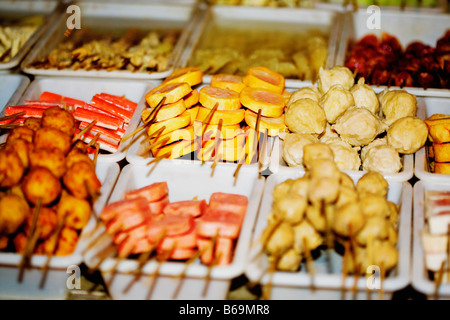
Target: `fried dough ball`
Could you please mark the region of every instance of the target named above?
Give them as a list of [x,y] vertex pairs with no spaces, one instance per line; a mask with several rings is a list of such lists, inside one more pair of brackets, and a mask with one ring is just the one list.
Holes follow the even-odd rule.
[[383,240],[387,239],[389,235],[388,222],[384,217],[380,216],[372,216],[368,217],[364,226],[358,233],[355,238],[356,242],[360,245],[365,246],[368,244],[369,239],[378,240]]
[[273,226],[266,227],[263,232],[261,241],[265,244],[265,251],[270,255],[276,255],[280,256],[289,249],[290,249],[294,241],[294,229],[289,223],[282,222],[272,231]]
[[[309,221],[305,219],[300,223],[294,226],[293,225],[294,235],[294,249],[303,254],[313,250],[317,248],[323,244],[323,238],[321,234],[317,231]],[[306,242],[306,248],[304,247]]]
[[35,205],[38,203],[39,199],[41,199],[43,205],[47,205],[51,203],[57,199],[61,193],[62,187],[60,180],[52,174],[50,170],[44,167],[35,167],[30,169],[28,173],[24,178],[21,185],[23,192],[27,200],[31,203]]
[[91,207],[90,203],[86,200],[77,198],[71,195],[66,192],[63,192],[59,202],[58,203],[56,211],[59,219],[62,220],[64,216],[65,222],[65,226],[70,227],[76,230],[80,230],[85,227],[88,223],[91,216]]
[[361,154],[360,152],[361,158],[361,159],[363,162],[365,158],[368,151],[372,148],[379,145],[387,145],[387,139],[385,135],[384,137],[373,140],[372,142],[365,146],[361,148]]
[[293,133],[288,133],[285,137],[283,142],[282,151],[282,156],[287,165],[295,167],[303,165],[303,149],[305,145],[318,142],[318,139],[314,136],[309,134]]
[[321,95],[317,87],[315,86],[308,86],[299,89],[293,92],[290,97],[286,105],[287,109],[294,102],[300,99],[307,98],[308,98],[318,103],[321,96]]
[[357,83],[350,90],[350,91],[354,98],[355,106],[361,108],[365,108],[372,112],[373,114],[378,115],[380,110],[380,106],[379,101],[377,95],[371,86],[367,85],[364,78],[360,78]]
[[340,236],[347,237],[355,235],[363,228],[366,222],[366,217],[363,213],[359,202],[350,202],[342,206],[337,207],[334,213],[332,224],[332,230]]
[[39,167],[44,167],[50,170],[55,177],[60,178],[63,176],[66,170],[66,156],[58,149],[36,148],[31,151],[29,155],[30,159],[30,168]]
[[68,155],[66,157],[66,164],[67,168],[71,167],[73,165],[78,162],[85,162],[91,166],[94,171],[95,169],[95,165],[93,161],[89,156],[89,155],[80,151],[75,151],[77,152],[70,151]]
[[354,78],[353,74],[350,69],[343,66],[335,66],[331,68],[327,69],[320,68],[318,76],[318,87],[320,91],[325,94],[332,86],[337,84],[341,85],[345,89],[349,90],[353,87],[354,83]]
[[[52,209],[48,207],[41,207],[39,211],[37,220],[36,225],[36,230],[40,229],[39,239],[46,239],[56,230],[58,222],[58,218],[56,212]],[[25,224],[25,228],[24,229],[26,234],[28,235],[30,231],[31,226],[35,208],[31,208],[30,213]]]
[[14,128],[8,135],[6,143],[12,143],[17,139],[22,139],[30,143],[34,141],[35,132],[31,129],[28,127],[24,126],[21,126]]
[[42,127],[36,132],[35,137],[35,148],[42,149],[58,149],[65,155],[70,151],[72,141],[70,136],[57,129],[49,127]]
[[428,136],[428,128],[424,121],[416,117],[409,117],[404,117],[397,120],[391,124],[387,131],[387,143],[395,148],[397,152],[404,154],[412,154],[419,150],[426,143]]
[[13,194],[8,194],[0,198],[0,234],[10,235],[16,232],[19,228],[26,220],[29,215],[29,211],[30,209],[28,203],[21,197],[17,195]]
[[344,114],[338,118],[336,122],[332,127],[341,137],[345,141],[351,145],[356,147],[366,145],[373,141],[376,137],[387,129],[387,125],[380,121],[378,117],[368,110],[364,108],[351,107],[346,110]]
[[381,110],[385,118],[385,121],[389,126],[397,120],[404,117],[410,116],[414,117],[417,113],[417,101],[416,96],[409,93],[405,90],[392,90],[383,94],[380,100]]
[[96,173],[88,163],[84,162],[77,162],[70,167],[66,172],[63,177],[63,182],[66,187],[72,195],[78,198],[82,199],[86,199],[92,195],[96,195],[100,193],[101,183],[97,177]]
[[360,156],[358,152],[358,148],[352,146],[346,142],[339,138],[331,138],[326,140],[326,144],[332,151],[334,155],[334,160],[340,170],[359,170],[361,164],[361,160]]
[[330,178],[335,180],[338,181],[340,180],[340,174],[341,172],[334,161],[325,159],[318,159],[317,161],[313,163],[308,172],[311,179]]
[[302,254],[293,248],[287,250],[280,258],[277,265],[277,270],[284,271],[290,271],[294,272],[298,270],[300,266],[301,262],[303,258]]
[[309,169],[316,160],[321,159],[325,159],[334,160],[334,156],[333,152],[329,146],[323,143],[317,142],[319,143],[314,143],[305,145],[303,148],[303,164],[307,170],[308,169]]
[[324,132],[326,125],[327,121],[325,112],[320,106],[317,102],[308,98],[304,98],[296,101],[291,104],[289,108],[285,112],[285,122],[288,128],[291,132],[300,133],[312,134],[319,135]]
[[276,185],[272,193],[273,201],[275,202],[285,197],[289,196],[291,187],[294,181],[293,179],[288,179]]
[[383,176],[383,175],[378,172],[374,171],[369,171],[362,176],[356,183],[356,188],[358,192],[361,196],[368,194],[378,195],[386,198],[389,190],[389,185],[387,181]]
[[27,245],[28,239],[26,235],[22,232],[19,232],[14,236],[13,241],[14,247],[16,252],[22,254],[25,252],[25,249]]
[[353,96],[349,90],[345,89],[340,85],[334,85],[319,99],[319,105],[325,110],[326,118],[329,123],[333,123],[349,108],[355,105],[355,102]]
[[286,222],[292,224],[296,224],[300,222],[304,217],[306,209],[308,204],[306,198],[296,195],[290,195],[292,196],[282,198],[277,200],[274,204],[272,209],[274,217],[277,219],[281,219]]
[[[75,251],[78,241],[79,235],[77,231],[69,227],[63,227],[59,235],[55,233],[50,237],[37,246],[36,252],[40,254],[53,254],[53,252],[55,256],[67,256],[71,254]],[[55,248],[55,243],[56,245],[56,251]]]
[[369,217],[375,216],[379,216],[386,219],[390,215],[390,210],[387,199],[383,196],[378,194],[365,194],[360,196],[360,202],[362,207],[363,213]]
[[19,156],[15,151],[2,149],[0,152],[0,187],[12,187],[20,182],[24,174],[25,169],[23,164]]
[[12,151],[16,152],[20,159],[24,167],[24,168],[28,168],[29,164],[29,154],[31,149],[32,151],[32,144],[24,139],[18,138],[11,142],[6,143],[5,150],[8,151]]
[[33,131],[37,131],[41,126],[41,118],[39,118],[29,117],[24,120],[24,126],[29,128],[33,130]]
[[333,205],[328,205],[322,206],[318,204],[310,204],[306,211],[306,218],[311,225],[319,232],[325,232],[329,221],[331,222],[334,211]]
[[290,189],[290,193],[294,195],[303,196],[301,197],[307,198],[308,196],[308,192],[310,185],[310,181],[309,176],[305,175],[301,177],[294,180],[291,185]]
[[395,173],[399,172],[402,168],[402,164],[400,156],[398,152],[392,146],[388,145],[380,145],[372,148],[368,151],[362,164],[363,170],[368,171],[378,171],[382,173]]
[[334,178],[324,177],[316,179],[312,179],[308,194],[308,199],[311,203],[316,204],[320,204],[322,203],[327,204],[331,204],[337,199],[339,190],[339,180]]
[[74,135],[76,127],[75,124],[75,119],[71,113],[59,107],[55,106],[56,107],[51,107],[46,109],[43,114],[41,121],[41,127],[49,127],[57,129],[65,133],[70,137]]
[[345,185],[341,185],[339,189],[339,193],[335,204],[336,207],[340,207],[345,205],[349,203],[357,202],[359,201],[359,197],[357,192],[355,188],[353,187],[349,187]]

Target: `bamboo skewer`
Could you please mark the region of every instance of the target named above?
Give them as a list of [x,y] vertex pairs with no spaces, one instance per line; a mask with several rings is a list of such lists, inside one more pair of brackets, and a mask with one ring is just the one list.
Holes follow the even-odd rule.
[[157,277],[160,269],[163,264],[164,263],[169,260],[172,253],[175,248],[175,245],[171,245],[173,246],[168,250],[165,251],[162,255],[162,259],[158,261],[158,264],[155,271],[152,276],[153,279],[147,296],[147,300],[150,299],[156,286],[157,281]]
[[266,128],[263,134],[262,141],[261,149],[259,153],[259,159],[258,170],[260,176],[262,172],[262,169],[266,155],[265,155],[267,147],[268,139],[268,129]]
[[213,266],[217,263],[218,259],[218,256],[220,256],[220,255],[216,255],[216,249],[217,239],[219,235],[219,228],[216,233],[212,238],[211,245],[213,260],[209,266],[208,267],[207,273],[205,277],[205,285],[202,294],[203,297],[205,297],[208,290],[209,284],[209,282]]
[[6,129],[4,130],[12,129],[22,126],[22,124],[18,123],[8,123],[10,124],[6,124],[0,125],[0,129]]
[[346,292],[346,281],[348,273],[348,263],[350,256],[351,244],[349,239],[345,243],[344,254],[342,264],[342,276],[341,295],[341,300],[345,300]]
[[442,283],[443,279],[444,272],[445,268],[445,261],[446,260],[442,261],[439,271],[437,273],[437,277],[435,278],[434,285],[434,292],[433,297],[434,295],[434,300],[438,300],[439,298],[439,289]]
[[[110,278],[108,282],[108,286],[112,286],[111,285],[115,277],[117,268],[120,263],[127,258],[132,251],[134,247],[135,246],[130,246],[125,252],[124,254],[120,255],[118,255],[114,264],[110,271],[112,272],[111,278]],[[125,241],[129,238],[129,234],[126,234],[125,239],[121,241],[123,242]]]
[[315,291],[315,286],[314,282],[315,278],[315,274],[316,270],[315,271],[314,261],[311,254],[311,251],[308,245],[306,237],[302,237],[303,245],[306,255],[305,254],[306,261],[306,265],[307,271],[310,277],[311,281],[310,287],[311,291]]
[[218,129],[217,127],[216,140],[214,141],[214,145],[215,155],[213,163],[211,166],[212,169],[211,174],[211,178],[214,174],[215,168],[219,160],[220,162],[222,154],[221,156],[222,151],[221,150],[222,140],[221,136],[222,126],[223,121],[221,118],[219,121]]
[[[324,219],[325,223],[325,230],[326,246],[325,255],[327,270],[328,273],[331,274],[333,269],[331,261],[330,252],[330,250],[332,246],[331,241],[332,243],[331,236],[331,232],[328,219],[326,210],[325,201],[322,199],[320,203],[320,208],[321,214]],[[351,225],[349,225],[350,231],[351,233]]]
[[184,282],[185,277],[188,267],[193,263],[202,255],[203,251],[197,250],[195,254],[190,258],[186,261],[183,269],[179,276],[180,280],[174,292],[174,294],[172,298],[173,299],[175,300],[178,296],[182,286]]
[[[196,139],[196,146],[197,144],[200,148],[199,149],[200,151],[202,144],[203,139],[204,141],[204,136],[207,128],[209,124],[209,122],[217,109],[218,109],[219,104],[217,102],[212,109],[210,111],[204,120],[202,124],[202,129],[201,136],[198,136],[200,137]],[[202,166],[205,162],[206,161],[202,161]],[[198,139],[199,141],[200,139],[200,145],[199,143]]]
[[273,280],[273,276],[276,270],[279,261],[282,255],[277,252],[274,254],[274,258],[272,262],[269,266],[267,270],[268,275],[269,273],[269,278],[266,284],[263,286],[262,291],[262,300],[270,300],[272,287]]
[[97,120],[93,120],[91,123],[84,128],[77,134],[73,137],[72,142],[73,143],[80,139],[82,135],[90,130],[97,122]]
[[22,111],[14,114],[1,117],[0,116],[0,121],[4,121],[13,119],[18,118],[25,114],[25,111]]
[[238,175],[241,168],[245,161],[246,156],[245,147],[245,138],[241,147],[243,150],[244,148],[243,154],[242,152],[242,157],[239,159],[237,167],[234,173],[233,174],[234,180],[234,184],[235,186],[238,178]]

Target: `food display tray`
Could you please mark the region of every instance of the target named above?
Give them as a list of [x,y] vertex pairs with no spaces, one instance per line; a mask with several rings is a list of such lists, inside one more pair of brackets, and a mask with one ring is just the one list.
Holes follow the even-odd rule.
[[[37,100],[43,91],[48,91],[60,94],[64,96],[82,100],[88,103],[94,95],[103,92],[123,96],[132,101],[138,103],[136,110],[125,132],[124,137],[133,132],[140,121],[141,116],[141,112],[145,105],[145,94],[157,85],[153,80],[139,80],[104,79],[84,78],[52,77],[37,77],[30,85],[18,102],[20,104],[27,100]],[[97,160],[100,162],[117,162],[125,158],[128,151],[130,139],[121,143],[118,150],[112,153],[99,153]]]
[[[306,31],[312,27],[318,28],[328,33],[329,37],[328,50],[328,54],[325,68],[329,68],[334,65],[335,55],[342,26],[342,18],[340,13],[331,11],[299,8],[282,8],[226,5],[212,5],[202,10],[197,26],[194,30],[178,63],[177,67],[185,67],[189,65],[189,61],[195,52],[197,46],[207,30],[215,23],[219,26],[232,26],[251,31],[258,30],[265,30],[269,25],[271,30],[278,28],[281,30],[298,30],[299,32]],[[304,81],[293,79],[286,79],[286,86],[296,88],[312,84],[312,80]],[[211,75],[205,75],[205,81],[210,81]]]
[[412,265],[412,279],[411,284],[416,290],[426,295],[428,299],[450,300],[450,283],[443,281],[436,291],[436,283],[429,278],[427,270],[425,266],[425,256],[423,248],[421,234],[425,224],[424,196],[426,191],[431,190],[450,190],[450,184],[443,181],[421,180],[414,184],[414,193],[413,197],[414,201],[413,230]]
[[[346,12],[343,19],[343,24],[341,37],[338,45],[336,54],[335,65],[344,65],[347,53],[349,43],[353,41],[357,41],[366,35],[373,34],[380,38],[383,33],[388,33],[397,38],[403,48],[414,41],[420,41],[427,45],[435,46],[437,40],[445,34],[446,30],[450,29],[450,20],[447,14],[439,14],[411,12],[382,11],[380,15],[380,29],[369,29],[366,25],[371,14],[365,10],[361,9],[355,12]],[[450,97],[450,90],[446,89],[432,88],[406,87],[402,88],[390,85],[389,89],[405,89],[410,93],[419,96]],[[380,92],[386,88],[386,86],[373,86],[376,92]]]
[[[447,12],[448,5],[446,0],[437,0],[435,6],[426,6],[418,4],[416,5],[406,5],[402,7],[399,2],[398,4],[390,4],[378,5],[381,11],[406,12],[433,13],[443,13]],[[354,10],[354,6],[350,0],[345,6],[346,1],[340,0],[331,0],[329,1],[325,0],[323,1],[317,1],[314,6],[319,9],[346,11]],[[360,8],[366,10],[370,7],[367,5],[357,4],[356,9]],[[354,2],[360,2],[359,0]],[[394,3],[394,1],[391,2]]]
[[58,300],[65,299],[67,295],[69,282],[75,285],[77,279],[73,278],[81,276],[80,271],[77,267],[83,262],[82,254],[90,240],[90,233],[96,224],[96,213],[102,209],[107,201],[112,191],[120,172],[119,165],[111,162],[97,165],[96,170],[97,175],[102,184],[100,197],[95,201],[90,221],[82,231],[80,235],[76,249],[71,255],[65,256],[55,256],[51,258],[44,285],[41,289],[40,285],[44,275],[43,269],[47,263],[47,256],[43,255],[33,255],[31,259],[31,267],[25,269],[22,282],[18,281],[20,270],[19,266],[23,255],[15,253],[0,252],[0,295],[0,299],[47,299]]
[[[418,117],[424,120],[434,114],[450,114],[450,100],[443,98],[435,98],[428,97],[424,98],[418,98]],[[430,172],[429,167],[429,162],[427,156],[426,148],[423,147],[415,153],[415,163],[414,170],[415,176],[421,180],[428,180],[437,181],[450,182],[450,176],[445,174],[439,174]]]
[[[148,185],[152,183],[166,181],[168,185],[170,202],[192,199],[195,198],[208,200],[212,192],[223,192],[244,195],[248,197],[248,208],[237,242],[231,264],[224,266],[216,266],[211,268],[201,264],[198,259],[193,263],[189,265],[183,262],[170,261],[159,264],[154,258],[145,263],[138,278],[133,274],[137,269],[139,262],[135,259],[126,259],[119,261],[114,255],[102,260],[101,253],[112,244],[111,240],[108,236],[102,241],[94,240],[104,232],[104,228],[100,226],[98,233],[91,239],[95,242],[83,257],[88,267],[98,266],[106,285],[108,291],[113,299],[135,299],[172,300],[184,270],[185,274],[177,299],[194,300],[225,299],[232,279],[244,273],[245,265],[253,229],[264,187],[265,179],[259,177],[258,171],[250,167],[242,167],[238,179],[234,185],[233,168],[219,163],[212,176],[209,169],[196,163],[188,165],[173,160],[162,160],[155,169],[150,172],[148,167],[130,164],[123,168],[114,190],[109,200],[110,203],[123,199],[125,192]],[[204,296],[204,287],[208,285],[208,290]],[[210,281],[206,280],[210,268]],[[154,290],[150,292],[152,285]],[[131,287],[125,290],[131,284]]]
[[0,74],[0,116],[4,115],[4,108],[9,105],[13,105],[17,103],[24,92],[30,83],[30,79],[24,75],[16,74]]
[[[304,175],[297,172],[297,174],[278,173],[271,175],[267,178],[260,210],[256,224],[247,266],[245,273],[249,281],[258,282],[263,286],[271,284],[270,300],[308,300],[312,299],[323,300],[380,299],[380,290],[375,286],[370,289],[368,287],[370,272],[367,273],[367,277],[356,278],[349,274],[343,284],[342,269],[342,256],[330,250],[330,259],[333,273],[328,273],[326,260],[323,253],[314,262],[315,274],[313,279],[308,273],[303,265],[299,272],[286,272],[276,271],[272,273],[266,272],[268,265],[267,255],[261,253],[261,235],[267,224],[267,218],[273,203],[272,193],[276,185],[290,178],[295,179]],[[407,182],[389,182],[388,200],[400,205],[400,213],[398,227],[398,241],[397,246],[398,254],[398,264],[384,279],[383,284],[379,284],[379,288],[383,289],[382,299],[391,299],[393,293],[406,287],[410,281],[411,220],[412,208],[412,186]],[[353,180],[357,181],[360,177],[352,176]]]
[[0,1],[0,20],[4,18],[24,18],[28,16],[35,15],[44,16],[45,18],[43,22],[22,46],[14,57],[6,62],[0,62],[0,70],[8,70],[17,67],[27,54],[33,47],[36,43],[47,31],[59,14],[60,14],[61,10],[58,6],[59,1],[54,1],[50,0],[46,1],[38,1],[26,0],[22,1],[7,0],[3,1]]
[[[182,31],[174,47],[166,68],[157,72],[133,72],[125,70],[115,70],[111,71],[101,70],[41,69],[30,66],[32,62],[44,57],[53,49],[65,39],[66,22],[69,17],[66,13],[59,15],[42,39],[24,60],[21,64],[21,70],[32,75],[51,76],[92,77],[138,79],[160,79],[166,77],[173,71],[197,18],[197,4],[193,2],[166,2],[161,1],[128,3],[123,2],[91,1],[74,2],[80,7],[81,17],[81,29],[84,26],[91,29],[124,30],[129,28],[154,29],[178,29]],[[78,32],[75,28],[72,32]]]

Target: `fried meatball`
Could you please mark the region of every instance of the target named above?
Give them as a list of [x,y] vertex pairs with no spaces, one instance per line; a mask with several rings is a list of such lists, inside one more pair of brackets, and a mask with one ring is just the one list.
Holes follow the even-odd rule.
[[63,182],[65,186],[73,196],[82,199],[86,199],[91,196],[100,194],[101,183],[97,177],[96,173],[88,163],[84,162],[77,162],[70,167],[66,172],[63,177]]
[[33,130],[33,131],[37,131],[41,126],[41,118],[39,118],[29,117],[24,120],[24,126],[25,126]]
[[35,137],[35,148],[42,149],[59,149],[65,156],[71,148],[72,141],[70,136],[57,129],[50,127],[42,127],[36,132]]
[[13,194],[8,194],[0,198],[0,234],[10,235],[16,232],[28,218],[30,209],[28,203],[21,197],[17,195]]
[[0,187],[11,187],[17,184],[21,181],[25,171],[25,168],[19,156],[15,151],[2,149],[0,152]]
[[22,139],[30,143],[34,142],[35,133],[33,130],[28,127],[24,126],[21,126],[14,128],[8,135],[6,143],[12,143],[17,139]]
[[39,167],[44,167],[50,170],[55,177],[60,178],[63,176],[66,170],[66,158],[64,154],[58,149],[36,148],[31,151],[29,155],[30,159],[30,168]]
[[64,191],[57,206],[57,215],[60,220],[65,219],[65,225],[72,228],[76,230],[80,230],[85,227],[88,223],[91,216],[91,212],[92,208],[88,200],[82,199],[77,198],[65,192]]
[[[36,225],[36,230],[40,230],[39,239],[46,239],[56,230],[58,222],[58,218],[56,212],[52,209],[48,207],[41,207],[39,211],[37,220]],[[35,208],[31,208],[30,214],[28,216],[25,226],[25,234],[29,234],[31,226]]]
[[63,132],[69,136],[69,137],[73,137],[76,128],[75,123],[75,119],[71,113],[59,107],[55,106],[56,107],[51,107],[45,110],[42,117],[41,124],[42,127],[49,127],[57,129]]
[[23,180],[21,185],[23,193],[28,201],[34,205],[38,203],[39,199],[41,199],[43,205],[47,205],[51,203],[57,199],[61,195],[62,186],[60,180],[52,174],[50,170],[44,167],[35,167],[30,169],[30,170]]
[[307,170],[308,169],[313,165],[313,163],[319,159],[323,159],[334,160],[334,156],[333,152],[329,146],[323,143],[311,143],[313,144],[308,144],[303,147],[303,164]]

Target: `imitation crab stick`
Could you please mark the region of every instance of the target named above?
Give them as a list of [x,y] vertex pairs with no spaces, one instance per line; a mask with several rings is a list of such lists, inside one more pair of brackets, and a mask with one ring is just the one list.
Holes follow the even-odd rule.
[[[109,139],[104,139],[103,137],[99,136],[96,141],[99,145],[99,148],[106,151],[113,153],[117,151],[119,149],[120,141],[115,142],[111,142],[111,140]],[[91,133],[87,132],[86,132],[81,135],[80,140],[86,143],[88,143],[93,139],[95,138],[95,135]],[[80,130],[78,128],[75,132],[75,134],[79,134]]]
[[194,217],[198,217],[202,215],[207,205],[206,200],[186,200],[182,201],[172,202],[167,204],[163,210],[163,214],[170,215],[190,215]]
[[99,98],[98,96],[94,96],[91,101],[90,104],[97,108],[102,110],[122,119],[125,123],[129,123],[133,115],[133,111],[129,111],[115,105]]
[[181,68],[176,70],[169,75],[163,82],[163,84],[172,83],[186,82],[187,83],[192,87],[203,82],[203,73],[199,68],[191,67],[184,67],[186,68]]
[[281,74],[270,69],[262,66],[258,67],[253,67],[248,69],[243,79],[244,84],[250,87],[264,89],[278,93],[278,94],[282,94],[285,88],[285,78]]
[[210,109],[214,108],[215,105],[218,104],[217,110],[239,110],[242,106],[239,98],[239,94],[236,91],[209,86],[204,86],[199,91],[199,103],[204,107]]
[[144,198],[147,202],[151,202],[156,201],[168,196],[169,192],[167,182],[156,182],[149,185],[128,191],[125,194],[125,199],[131,199]]
[[241,91],[240,96],[240,100],[242,104],[249,109],[257,113],[260,108],[261,110],[261,115],[268,117],[280,117],[283,113],[285,105],[285,98],[280,94],[266,90],[261,89],[257,88],[246,87]]
[[235,91],[239,93],[240,93],[242,89],[246,86],[243,82],[243,77],[238,75],[228,74],[216,74],[211,76],[211,86],[214,87],[231,90]]
[[[121,139],[123,134],[117,130],[115,131],[111,130],[98,126],[93,125],[95,126],[91,126],[88,132],[95,135],[95,134],[99,133],[100,134],[100,138],[111,143],[115,144],[119,143]],[[83,129],[91,125],[87,122],[82,121],[79,125],[79,129]]]
[[101,126],[112,130],[116,130],[123,126],[123,120],[100,113],[82,108],[77,108],[72,114],[76,120],[90,123],[96,119],[96,126]]
[[[238,124],[244,120],[245,113],[245,109],[239,109],[237,110],[216,110],[208,122],[208,124],[218,125],[220,120],[222,120],[222,125],[224,126]],[[204,123],[210,111],[210,110],[204,107],[199,107],[196,120],[203,121]]]
[[122,96],[112,95],[112,94],[101,92],[103,93],[97,94],[93,97],[97,97],[111,104],[113,104],[128,111],[133,112],[136,110],[138,104]]
[[153,89],[146,94],[145,98],[148,104],[151,108],[155,108],[164,97],[165,99],[165,103],[173,103],[183,98],[192,91],[191,86],[186,82],[179,83],[164,83]]
[[157,132],[159,130],[164,127],[163,132],[162,130],[161,135],[164,134],[171,132],[177,129],[183,128],[189,126],[191,122],[191,115],[185,112],[180,115],[176,117],[165,120],[164,121],[156,122],[148,126],[147,133],[150,136]]
[[6,107],[4,111],[4,115],[7,116],[12,115],[23,112],[24,114],[21,116],[25,118],[30,117],[37,117],[41,118],[46,108],[37,107],[25,106],[9,106],[11,107]]
[[59,94],[47,91],[43,91],[40,96],[40,100],[54,101],[58,101],[63,102],[67,105],[74,106],[83,106],[86,102],[81,100],[63,96]]
[[[170,119],[182,114],[186,109],[185,101],[182,99],[176,102],[162,105],[158,110],[156,114],[153,119],[157,122],[158,122]],[[144,122],[148,121],[148,119],[153,110],[153,108],[146,108],[141,112],[141,117]]]
[[[264,132],[267,128],[268,136],[277,136],[279,133],[287,131],[287,127],[284,120],[284,114],[279,117],[269,117],[261,116],[259,124],[259,131]],[[250,128],[256,130],[257,113],[256,113],[248,109],[245,112],[245,121]]]

